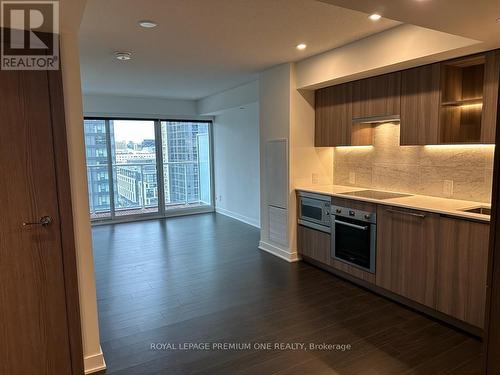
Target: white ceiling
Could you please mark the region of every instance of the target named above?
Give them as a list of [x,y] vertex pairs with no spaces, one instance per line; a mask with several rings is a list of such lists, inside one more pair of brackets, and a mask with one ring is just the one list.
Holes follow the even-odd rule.
[[[106,94],[130,96],[146,96],[185,99],[199,99],[256,79],[258,72],[280,63],[298,60],[337,47],[398,25],[395,21],[385,19],[375,22],[368,19],[366,14],[311,0],[88,0],[80,31],[81,47],[81,62],[83,91],[87,94]],[[123,62],[114,59],[113,52],[120,50],[133,51],[133,60]],[[137,22],[143,19],[152,19],[160,24],[157,28],[148,30],[138,27]],[[304,41],[308,46],[305,51],[298,51],[294,46]]]
[[327,3],[368,13],[378,13],[388,18],[432,29],[466,37],[485,42],[485,48],[498,48],[500,44],[500,23],[496,21],[500,16],[500,0],[387,0],[318,0]]

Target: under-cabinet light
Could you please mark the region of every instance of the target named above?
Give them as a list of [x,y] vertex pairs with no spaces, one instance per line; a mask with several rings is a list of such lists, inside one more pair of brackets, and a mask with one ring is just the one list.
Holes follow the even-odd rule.
[[478,109],[482,108],[483,104],[481,103],[475,103],[473,104],[466,104],[460,105],[460,108],[465,109]]
[[437,145],[424,145],[423,147],[427,149],[441,149],[443,150],[447,148],[454,149],[464,148],[463,149],[481,148],[485,149],[490,148],[493,150],[496,146],[493,144],[439,144]]
[[373,145],[363,145],[361,146],[336,146],[333,148],[338,149],[368,149],[373,148]]

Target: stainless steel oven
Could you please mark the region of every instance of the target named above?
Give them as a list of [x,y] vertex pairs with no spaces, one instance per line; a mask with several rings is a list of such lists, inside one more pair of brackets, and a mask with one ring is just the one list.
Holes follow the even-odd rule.
[[299,192],[299,212],[298,223],[311,228],[325,232],[330,233],[331,223],[330,213],[331,197],[313,193]]
[[339,261],[344,262],[362,269],[368,272],[375,273],[376,261],[376,213],[332,205],[331,210],[332,217],[331,224],[331,257]]

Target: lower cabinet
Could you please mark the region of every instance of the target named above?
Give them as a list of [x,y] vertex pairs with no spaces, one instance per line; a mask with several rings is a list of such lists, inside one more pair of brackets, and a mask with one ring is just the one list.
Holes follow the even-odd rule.
[[330,260],[330,234],[316,230],[301,225],[297,225],[297,242],[298,250],[300,254],[308,257],[325,264],[329,264]]
[[435,307],[436,257],[439,222],[439,215],[426,212],[383,206],[378,206],[377,213],[377,250],[376,285],[421,304],[431,307]]
[[483,328],[485,311],[489,233],[489,224],[447,217],[432,213],[382,206],[377,208],[377,263],[376,284],[385,289],[477,327]]
[[297,229],[298,249],[300,254],[382,288],[479,328],[483,329],[486,300],[489,234],[490,224],[443,216],[438,214],[415,210],[379,205],[377,209],[377,247],[376,274],[372,274],[331,258],[330,253],[330,234],[299,225]]
[[331,258],[331,238],[330,234],[316,230],[301,225],[297,225],[297,240],[298,250],[301,255],[308,257],[331,267],[353,276],[358,279],[374,284],[375,282],[375,275],[343,262]]
[[445,217],[441,217],[439,228],[440,233],[437,260],[436,274],[437,278],[436,291],[437,301],[435,309],[483,329],[486,299],[488,250],[489,240],[489,224],[468,221]]

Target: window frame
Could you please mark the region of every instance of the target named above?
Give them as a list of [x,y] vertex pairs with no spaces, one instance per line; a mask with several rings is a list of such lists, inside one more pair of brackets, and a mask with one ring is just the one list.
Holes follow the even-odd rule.
[[[105,121],[106,135],[106,144],[108,156],[108,160],[107,164],[108,168],[110,210],[110,217],[90,218],[93,225],[125,222],[173,217],[194,214],[215,212],[215,190],[214,167],[213,132],[213,121],[206,119],[192,119],[133,117],[112,116],[84,116],[84,121],[89,120],[98,120]],[[111,120],[138,121],[154,121],[157,180],[158,198],[158,212],[135,214],[123,216],[115,216],[115,189],[113,176],[110,123]],[[161,126],[161,122],[208,123],[209,154],[210,168],[210,195],[211,201],[209,205],[194,207],[171,209],[166,209],[165,201],[164,182],[163,157]]]

